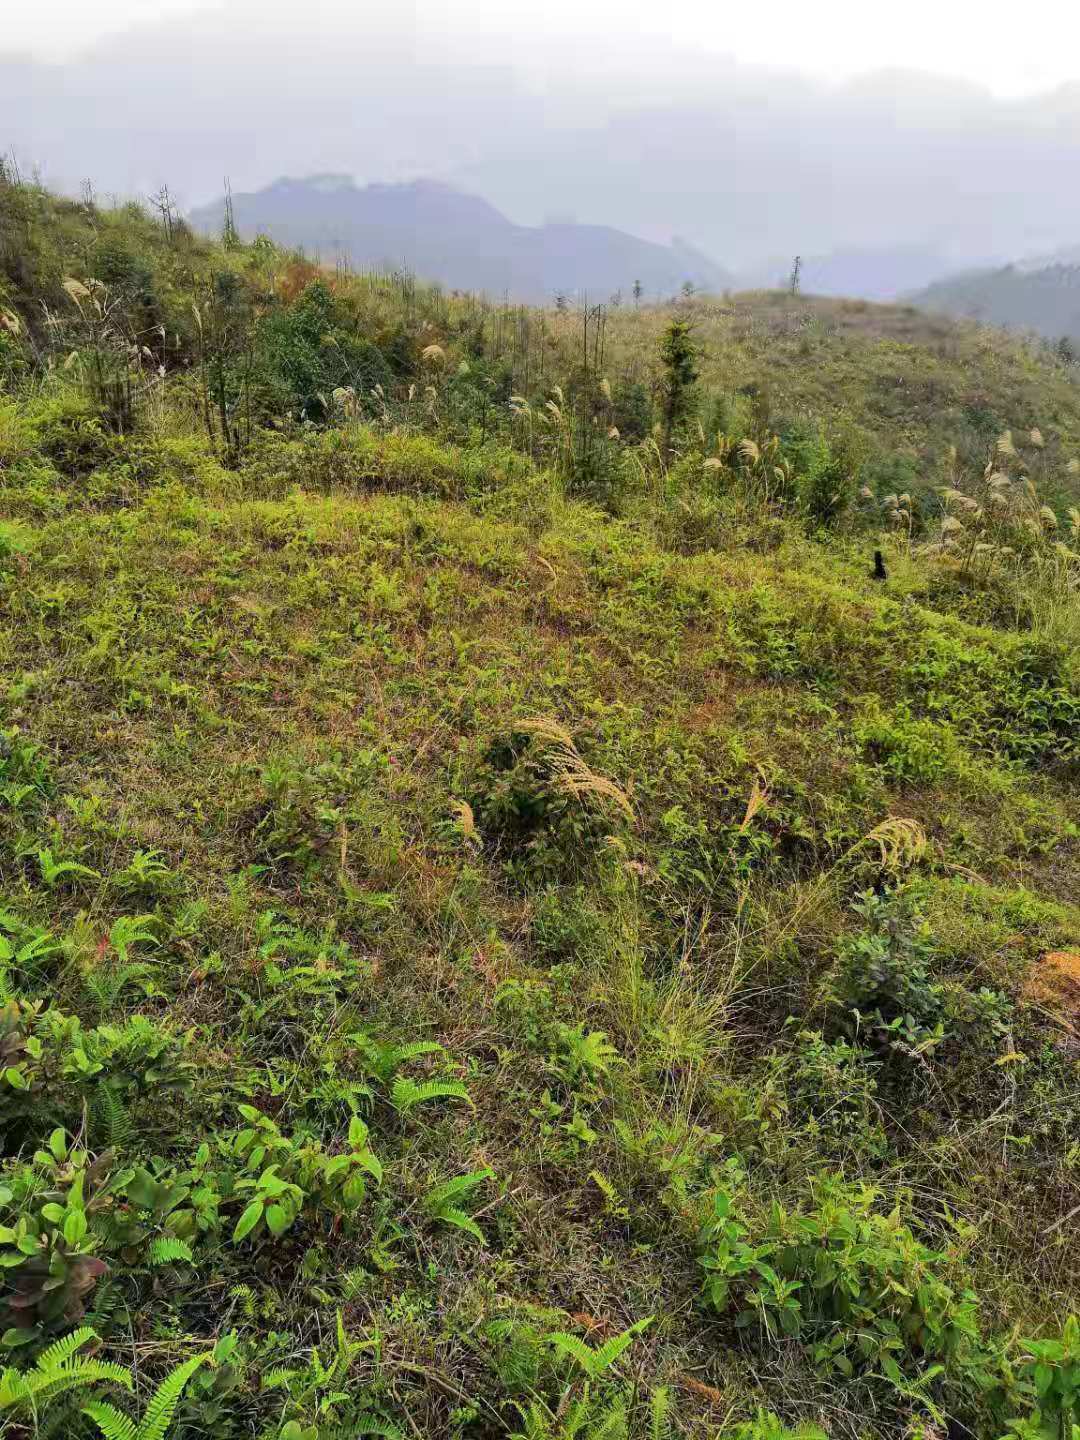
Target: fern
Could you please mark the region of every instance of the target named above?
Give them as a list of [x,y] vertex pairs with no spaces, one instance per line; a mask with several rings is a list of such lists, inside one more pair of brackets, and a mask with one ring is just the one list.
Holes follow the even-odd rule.
[[443,1053],[443,1046],[437,1042],[429,1041],[417,1041],[387,1048],[385,1052],[385,1059],[389,1065],[391,1074],[408,1061],[428,1055]]
[[425,1056],[443,1053],[443,1047],[435,1041],[418,1041],[395,1045],[384,1043],[359,1032],[349,1036],[362,1052],[365,1067],[370,1074],[384,1083],[388,1083],[403,1063]]
[[614,1401],[609,1408],[588,1431],[589,1440],[624,1440],[628,1433],[627,1420],[627,1412],[625,1402],[620,1398]]
[[624,1331],[608,1340],[595,1350],[577,1336],[561,1331],[549,1336],[550,1343],[563,1353],[575,1360],[588,1378],[594,1381],[609,1370],[629,1347],[635,1337],[651,1324],[653,1316],[636,1322]]
[[113,1085],[105,1083],[99,1086],[94,1100],[93,1117],[95,1135],[101,1142],[101,1148],[123,1152],[132,1134],[132,1121],[127,1108]]
[[188,1243],[173,1237],[159,1237],[152,1241],[150,1247],[150,1263],[154,1266],[179,1263],[194,1264],[194,1258]]
[[92,1328],[84,1326],[55,1342],[42,1353],[32,1370],[21,1372],[14,1368],[4,1368],[0,1375],[0,1427],[5,1420],[34,1419],[53,1401],[64,1395],[104,1382],[114,1383],[130,1389],[132,1384],[130,1374],[123,1367],[78,1354],[82,1348],[98,1338]]
[[671,1391],[665,1386],[659,1386],[652,1393],[649,1405],[649,1440],[669,1440],[671,1433]]
[[159,1385],[151,1397],[141,1421],[137,1423],[108,1402],[93,1402],[83,1407],[83,1412],[96,1423],[105,1440],[164,1440],[187,1383],[196,1370],[210,1358],[210,1351],[192,1357],[176,1366]]
[[370,1412],[353,1418],[349,1423],[348,1434],[356,1436],[369,1436],[384,1437],[384,1440],[404,1440],[404,1432],[397,1426],[383,1417]]
[[477,1186],[494,1177],[494,1173],[489,1167],[455,1177],[434,1187],[425,1198],[424,1207],[431,1220],[445,1223],[466,1232],[482,1244],[486,1243],[483,1233],[474,1219],[455,1202],[468,1197]]
[[391,1096],[392,1102],[400,1114],[406,1114],[418,1105],[441,1099],[459,1099],[472,1104],[466,1087],[460,1082],[452,1081],[430,1081],[419,1084],[406,1077],[398,1077],[394,1083]]
[[438,1220],[467,1233],[474,1238],[481,1244],[486,1244],[486,1239],[477,1222],[465,1212],[453,1207],[447,1207],[437,1216]]
[[238,1302],[243,1310],[244,1318],[249,1321],[254,1320],[256,1313],[256,1299],[254,1290],[247,1284],[241,1283],[230,1288],[229,1297]]
[[86,1322],[99,1332],[108,1331],[111,1327],[114,1315],[123,1300],[120,1289],[112,1279],[104,1278],[94,1290],[94,1303],[86,1312]]
[[535,1402],[523,1413],[524,1429],[511,1436],[509,1440],[625,1440],[628,1435],[628,1413],[625,1399],[619,1396],[600,1407],[591,1398],[587,1383],[581,1395],[554,1414],[541,1402]]

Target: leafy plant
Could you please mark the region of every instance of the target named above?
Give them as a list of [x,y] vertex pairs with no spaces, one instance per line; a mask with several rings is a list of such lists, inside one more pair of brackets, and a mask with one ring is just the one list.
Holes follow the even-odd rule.
[[134,1420],[108,1402],[93,1401],[83,1407],[83,1412],[94,1421],[104,1440],[165,1440],[186,1386],[197,1370],[211,1358],[210,1352],[203,1352],[180,1363],[161,1381],[150,1398],[140,1419]]
[[[0,1186],[0,1214],[8,1213],[12,1223],[0,1223],[0,1325],[5,1326],[4,1343],[11,1346],[29,1343],[48,1331],[81,1319],[88,1296],[109,1266],[96,1252],[102,1239],[90,1223],[109,1201],[108,1156],[92,1160],[83,1149],[68,1145],[63,1129],[56,1129],[49,1138],[49,1149],[35,1155],[35,1168],[25,1167],[9,1175],[10,1184]],[[42,1174],[48,1183],[42,1189]]]
[[377,1340],[356,1341],[347,1334],[342,1316],[338,1310],[333,1344],[311,1350],[306,1367],[273,1368],[263,1376],[262,1386],[265,1391],[285,1391],[286,1401],[277,1440],[315,1440],[327,1433],[382,1437],[386,1440],[403,1440],[403,1433],[397,1425],[348,1388],[350,1373],[359,1356],[377,1349]]
[[466,1086],[459,1081],[429,1081],[418,1083],[408,1077],[398,1077],[394,1082],[391,1092],[391,1101],[400,1114],[406,1115],[417,1106],[442,1099],[454,1099],[472,1103]]
[[946,1256],[924,1245],[903,1222],[898,1211],[880,1212],[874,1188],[822,1178],[815,1182],[812,1208],[790,1215],[775,1204],[759,1234],[753,1237],[729,1191],[719,1190],[714,1197],[713,1216],[704,1229],[702,1263],[707,1273],[705,1291],[709,1304],[724,1313],[733,1302],[738,1308],[738,1325],[758,1325],[767,1333],[799,1338],[809,1345],[814,1362],[847,1378],[877,1373],[899,1388],[915,1378],[924,1384],[942,1374],[945,1365],[965,1358],[981,1344],[975,1295],[954,1288],[945,1277]]
[[1023,1357],[1018,1370],[1018,1379],[1035,1401],[1035,1408],[1029,1416],[1010,1421],[1010,1431],[1021,1440],[1072,1440],[1080,1427],[1080,1322],[1074,1314],[1065,1320],[1060,1337],[1021,1341]]
[[228,1152],[242,1162],[246,1173],[234,1182],[237,1195],[251,1195],[235,1226],[232,1239],[238,1243],[261,1225],[276,1239],[295,1223],[308,1200],[346,1215],[359,1208],[366,1194],[366,1175],[381,1183],[383,1168],[368,1143],[369,1128],[357,1115],[350,1119],[347,1151],[331,1156],[313,1140],[285,1136],[268,1116],[244,1104],[239,1112],[250,1123],[232,1139]]
[[124,1367],[97,1359],[92,1353],[84,1353],[98,1343],[96,1334],[90,1327],[80,1327],[55,1342],[40,1354],[32,1368],[23,1371],[7,1366],[0,1373],[0,1428],[7,1422],[38,1423],[56,1402],[104,1383],[115,1384],[131,1390],[132,1378]]
[[425,1212],[431,1220],[448,1225],[464,1231],[481,1243],[485,1243],[485,1238],[478,1224],[462,1207],[462,1202],[468,1200],[475,1189],[485,1181],[494,1179],[494,1172],[489,1167],[452,1178],[433,1187],[424,1198],[423,1204]]

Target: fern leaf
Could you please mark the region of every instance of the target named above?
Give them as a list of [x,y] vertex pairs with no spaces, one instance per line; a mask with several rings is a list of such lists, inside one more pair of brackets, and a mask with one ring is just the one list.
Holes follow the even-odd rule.
[[652,1316],[636,1322],[620,1334],[613,1337],[607,1341],[593,1353],[594,1375],[599,1376],[609,1369],[629,1347],[635,1337],[651,1324]]
[[551,1344],[578,1362],[585,1373],[590,1379],[598,1378],[614,1364],[630,1345],[635,1337],[651,1323],[653,1316],[635,1323],[626,1330],[611,1338],[598,1348],[594,1350],[578,1337],[564,1332],[557,1332],[548,1337]]
[[419,1084],[405,1077],[399,1077],[393,1084],[391,1099],[396,1109],[402,1114],[406,1114],[418,1105],[441,1099],[459,1099],[471,1104],[467,1089],[461,1082],[451,1081],[430,1081]]
[[443,1046],[437,1042],[431,1041],[418,1041],[390,1047],[386,1057],[392,1072],[408,1061],[428,1055],[443,1053]]
[[483,1169],[454,1177],[434,1187],[428,1194],[424,1203],[432,1214],[438,1214],[447,1203],[467,1195],[481,1183],[494,1178],[494,1171],[488,1167]]
[[95,1128],[105,1148],[121,1151],[126,1147],[132,1133],[132,1123],[128,1110],[112,1085],[104,1084],[99,1087],[94,1103],[93,1116]]
[[669,1440],[671,1432],[671,1397],[670,1390],[665,1386],[659,1386],[652,1392],[649,1408],[649,1440]]
[[548,1337],[551,1344],[558,1350],[574,1359],[588,1376],[593,1377],[594,1352],[587,1344],[578,1337],[566,1332],[556,1332]]
[[624,1402],[620,1399],[614,1402],[609,1410],[601,1416],[597,1424],[590,1427],[588,1440],[624,1440],[628,1433],[626,1408]]
[[299,1376],[300,1372],[298,1370],[281,1367],[276,1367],[262,1374],[260,1384],[262,1389],[274,1389],[287,1388],[290,1382]]
[[187,1243],[174,1237],[159,1237],[150,1243],[150,1262],[153,1266],[180,1263],[194,1264],[193,1254]]
[[191,1357],[173,1369],[157,1388],[149,1402],[146,1411],[135,1435],[135,1440],[165,1440],[166,1433],[181,1399],[184,1388],[195,1371],[211,1357],[208,1351]]
[[462,1210],[452,1207],[447,1207],[439,1212],[437,1219],[464,1231],[473,1237],[481,1244],[486,1244],[485,1236],[476,1221]]
[[356,1436],[369,1436],[384,1437],[384,1440],[404,1440],[404,1432],[397,1426],[385,1418],[372,1413],[362,1413],[350,1422],[350,1432]]
[[85,1345],[98,1337],[90,1326],[83,1326],[58,1340],[48,1347],[38,1358],[36,1367],[37,1371],[52,1371],[65,1364]]
[[94,1421],[105,1440],[139,1440],[139,1435],[134,1421],[107,1402],[95,1402],[89,1403],[83,1407],[83,1413]]

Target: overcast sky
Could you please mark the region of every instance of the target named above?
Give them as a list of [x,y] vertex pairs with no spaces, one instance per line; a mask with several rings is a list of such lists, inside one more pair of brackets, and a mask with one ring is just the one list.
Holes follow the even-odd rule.
[[770,0],[448,0],[122,0],[0,0],[0,146],[54,187],[76,194],[85,180],[102,196],[147,196],[166,182],[184,211],[220,197],[225,175],[238,195],[285,177],[344,172],[362,184],[436,179],[482,197],[522,226],[554,219],[617,227],[649,241],[684,239],[732,270],[771,275],[794,254],[889,250],[888,274],[910,273],[909,250],[931,269],[1055,254],[1080,243],[1080,6],[1071,0]]
[[[737,5],[694,0],[547,0],[541,8],[516,4],[510,0],[414,0],[418,46],[425,52],[457,33],[488,34],[487,54],[537,77],[549,73],[556,57],[581,60],[587,46],[589,63],[602,73],[649,60],[657,37],[699,58],[729,56],[745,63],[797,70],[822,79],[843,80],[881,68],[911,68],[941,76],[953,76],[1004,97],[1024,96],[1080,80],[1080,8],[1066,0],[1028,0],[1021,6],[1001,0],[826,0],[759,0]],[[28,53],[43,59],[66,59],[106,37],[165,18],[225,7],[220,0],[43,0],[22,4],[5,3],[0,51]],[[400,14],[410,0],[322,0],[321,23],[342,25],[356,33],[385,13],[387,3]],[[267,26],[310,26],[310,7],[265,0],[259,13]]]

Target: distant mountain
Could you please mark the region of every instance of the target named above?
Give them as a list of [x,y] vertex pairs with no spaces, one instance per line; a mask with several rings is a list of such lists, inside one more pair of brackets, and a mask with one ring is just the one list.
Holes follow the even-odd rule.
[[972,271],[933,284],[909,297],[911,303],[925,309],[1016,329],[1033,331],[1050,339],[1068,338],[1080,344],[1080,263],[1054,263],[1035,268],[1028,262],[991,269]]
[[[931,249],[901,246],[839,249],[827,254],[803,257],[800,275],[800,288],[804,294],[832,297],[848,297],[879,301],[891,301],[950,275],[962,266]],[[739,274],[739,284],[755,288],[784,288],[789,282],[793,257],[779,258]]]
[[[426,180],[402,184],[373,184],[360,188],[346,175],[324,175],[301,179],[282,179],[257,192],[233,196],[237,229],[246,239],[263,232],[284,245],[300,247],[327,260],[345,257],[356,267],[406,266],[419,276],[454,288],[475,290],[532,302],[546,301],[559,292],[605,299],[618,289],[628,297],[636,279],[649,297],[669,297],[688,280],[698,289],[721,290],[730,284],[730,274],[682,240],[665,247],[608,227],[562,223],[530,227],[515,225],[485,200],[442,183]],[[224,216],[223,201],[192,211],[192,225],[206,232],[220,232]]]

